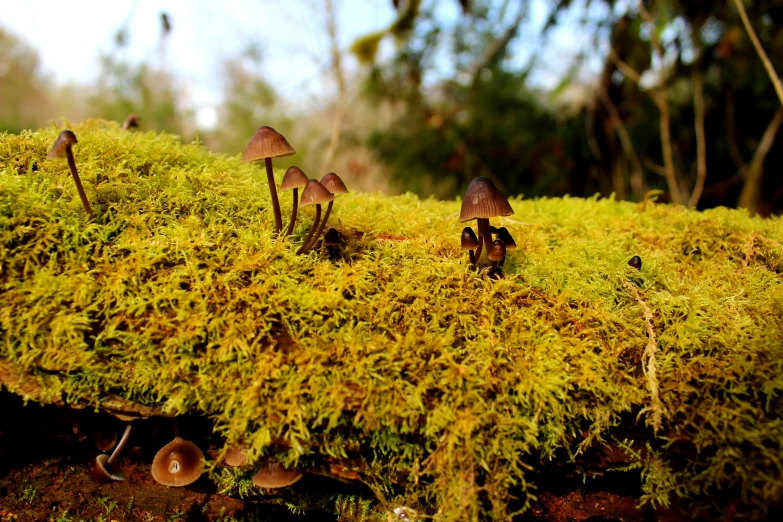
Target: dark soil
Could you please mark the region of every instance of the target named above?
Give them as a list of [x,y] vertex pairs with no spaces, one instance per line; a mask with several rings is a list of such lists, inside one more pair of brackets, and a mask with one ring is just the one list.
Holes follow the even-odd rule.
[[[285,505],[293,491],[328,497],[337,493],[371,496],[370,490],[360,483],[349,485],[331,478],[307,474],[291,488],[271,491],[253,498],[240,499],[221,494],[206,474],[189,486],[182,488],[165,487],[155,482],[150,475],[150,465],[156,451],[172,439],[174,427],[170,419],[155,418],[134,422],[132,436],[120,465],[126,477],[124,482],[98,484],[91,479],[92,468],[99,451],[94,443],[97,431],[122,433],[125,424],[110,415],[23,402],[18,396],[0,391],[0,521],[134,521],[295,521],[299,522],[341,520],[332,513],[316,509],[297,515]],[[616,473],[607,470],[626,464],[624,453],[604,450],[567,465],[550,464],[534,474],[533,480],[539,487],[538,499],[519,521],[610,521],[643,522],[651,520],[681,520],[674,514],[639,508],[641,476],[632,472]],[[191,440],[214,458],[223,441],[213,439],[211,424],[206,418],[194,417],[177,418],[177,427],[182,436]]]

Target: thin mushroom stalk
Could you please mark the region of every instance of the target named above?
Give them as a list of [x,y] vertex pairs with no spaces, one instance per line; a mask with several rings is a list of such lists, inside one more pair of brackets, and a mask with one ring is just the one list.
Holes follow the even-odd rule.
[[272,159],[268,157],[265,160],[266,169],[268,181],[275,219],[275,230],[278,235],[282,230],[282,218],[279,201],[276,189],[272,166]]
[[296,252],[297,255],[304,253],[308,250],[309,244],[319,224],[321,212],[321,205],[316,203],[316,212],[314,220],[307,237],[302,245]]
[[311,250],[315,245],[318,239],[321,235],[328,219],[330,215],[333,205],[333,201],[330,201],[324,214],[324,216],[317,231],[313,236],[306,248],[305,251]]
[[481,244],[482,246],[481,238],[483,238],[483,243],[486,248],[487,256],[492,248],[493,241],[489,222],[489,218],[478,218],[477,222],[480,233],[479,241],[480,243],[476,256],[476,262],[478,263],[481,252]]
[[79,176],[77,170],[71,144],[67,145],[65,150],[69,167],[80,197],[86,212],[91,219],[93,216],[93,212],[89,201],[85,192]]
[[124,475],[120,469],[115,468],[114,464],[127,443],[129,439],[131,431],[131,424],[128,423],[122,436],[119,442],[110,456],[105,454],[101,454],[96,457],[96,462],[92,474],[93,480],[99,483],[106,483],[114,481],[125,481]]
[[294,227],[296,222],[298,210],[298,187],[293,189],[293,201],[291,218],[285,235],[292,235]]
[[[330,193],[334,195],[344,193],[348,193],[348,190],[341,178],[333,172],[330,172],[323,176],[320,182]],[[320,226],[307,248],[309,250],[314,247],[318,239],[322,234],[331,212],[334,201],[330,201],[323,220]]]

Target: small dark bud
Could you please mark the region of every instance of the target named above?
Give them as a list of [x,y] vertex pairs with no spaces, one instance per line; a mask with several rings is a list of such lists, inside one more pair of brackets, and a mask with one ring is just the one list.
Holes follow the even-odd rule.
[[628,265],[638,270],[641,270],[642,265],[642,261],[640,257],[638,256],[634,256],[628,261]]

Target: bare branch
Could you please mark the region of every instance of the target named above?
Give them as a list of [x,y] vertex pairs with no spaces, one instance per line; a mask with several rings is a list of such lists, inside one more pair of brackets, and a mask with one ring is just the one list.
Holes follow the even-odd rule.
[[697,180],[687,206],[691,208],[695,208],[700,198],[705,184],[707,171],[706,162],[706,149],[705,126],[704,121],[705,115],[703,92],[703,77],[701,69],[701,63],[699,60],[694,67],[693,76],[694,101],[695,123],[695,131],[697,150]]
[[741,0],[733,0],[736,6],[748,34],[771,80],[782,105],[783,105],[783,86],[779,77],[776,73],[772,64],[762,46],[749,20]]
[[780,108],[775,114],[765,131],[759,144],[752,160],[746,171],[746,178],[738,200],[738,207],[747,209],[754,213],[758,211],[758,204],[761,188],[761,181],[763,177],[763,164],[775,140],[777,133],[783,122],[783,108]]

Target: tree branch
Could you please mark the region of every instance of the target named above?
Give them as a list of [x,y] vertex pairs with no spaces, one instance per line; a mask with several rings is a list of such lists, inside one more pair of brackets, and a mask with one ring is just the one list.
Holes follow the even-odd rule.
[[749,20],[741,0],[734,0],[734,2],[750,38],[771,80],[782,105],[783,105],[783,86],[779,77],[776,73],[772,64],[762,46]]
[[694,67],[693,77],[694,99],[695,125],[695,130],[697,150],[697,180],[687,206],[691,208],[696,207],[700,198],[705,184],[707,171],[706,162],[706,144],[704,120],[703,77],[700,67],[702,62],[698,61]]
[[738,207],[748,209],[752,213],[756,213],[758,209],[758,202],[761,189],[761,181],[763,177],[763,164],[775,140],[777,133],[783,122],[783,108],[779,108],[776,112],[773,118],[767,127],[758,146],[749,166],[746,171],[746,178],[738,200]]

